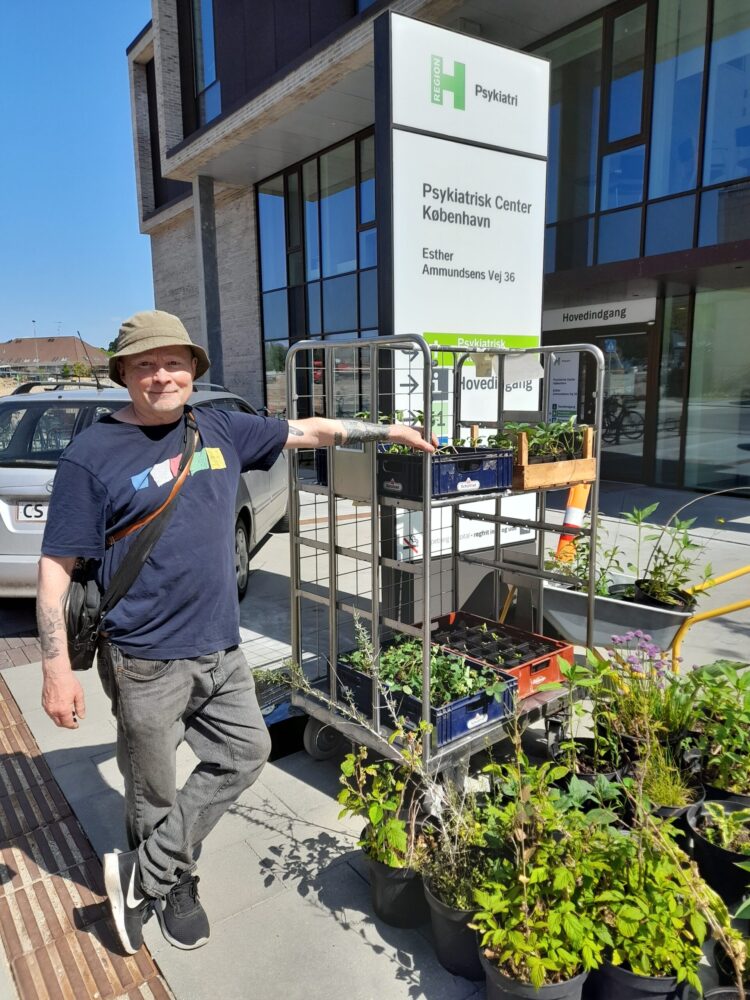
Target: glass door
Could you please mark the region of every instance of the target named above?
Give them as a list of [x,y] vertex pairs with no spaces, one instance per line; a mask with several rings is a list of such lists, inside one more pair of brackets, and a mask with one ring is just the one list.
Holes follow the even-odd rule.
[[594,336],[593,341],[605,356],[605,366],[602,439],[601,446],[602,464],[601,473],[603,479],[633,482],[644,482],[648,479],[644,461],[647,421],[647,392],[649,369],[649,334],[643,331],[623,334],[611,332]]

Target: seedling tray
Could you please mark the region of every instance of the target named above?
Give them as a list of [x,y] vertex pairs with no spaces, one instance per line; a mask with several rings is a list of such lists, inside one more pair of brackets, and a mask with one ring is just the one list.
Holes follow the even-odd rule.
[[[513,454],[511,450],[488,449],[480,450],[467,448],[450,455],[432,455],[432,497],[443,497],[491,492],[510,488],[513,474]],[[377,484],[379,494],[419,501],[423,500],[423,469],[424,457],[420,454],[398,454],[379,452],[377,462]]]
[[[434,620],[432,640],[448,650],[481,662],[516,678],[518,685],[518,698],[522,700],[534,694],[542,684],[561,682],[562,677],[557,657],[573,663],[573,649],[572,645],[479,617],[466,612],[454,612]],[[497,634],[499,651],[485,657],[481,649],[481,638],[491,633]],[[515,658],[509,655],[511,649],[521,654]],[[498,655],[503,657],[504,663],[498,663]],[[505,652],[501,647],[507,642]],[[517,658],[522,662],[514,663]]]
[[[430,706],[430,721],[433,727],[433,740],[436,746],[440,747],[484,726],[512,716],[518,684],[517,679],[509,673],[494,669],[499,681],[505,681],[505,686],[499,698],[482,691],[438,707]],[[345,704],[350,703],[367,718],[372,717],[372,677],[340,661],[337,666],[338,685],[338,702]],[[402,716],[410,728],[416,728],[423,717],[421,699],[395,691],[392,697],[397,718]],[[383,693],[379,692],[381,719],[388,725],[390,711]],[[480,669],[486,666],[465,656]]]

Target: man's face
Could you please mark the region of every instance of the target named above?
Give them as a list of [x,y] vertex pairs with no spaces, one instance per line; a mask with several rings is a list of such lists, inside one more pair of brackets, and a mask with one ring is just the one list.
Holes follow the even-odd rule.
[[184,406],[192,392],[196,361],[189,347],[175,346],[142,352],[122,359],[118,362],[120,375],[130,395],[134,411],[140,422],[147,424],[169,423],[179,419]]

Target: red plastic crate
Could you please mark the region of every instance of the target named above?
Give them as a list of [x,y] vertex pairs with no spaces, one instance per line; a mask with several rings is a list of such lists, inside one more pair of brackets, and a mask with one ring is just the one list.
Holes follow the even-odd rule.
[[[550,651],[515,667],[492,663],[487,660],[482,661],[515,677],[518,682],[518,697],[522,700],[534,694],[542,684],[558,682],[562,680],[558,659],[560,657],[569,663],[573,662],[573,645],[528,632],[465,612],[453,612],[432,621],[433,630],[448,629],[455,625],[478,626],[486,625],[488,630],[510,638],[515,642],[544,642],[550,647]],[[453,649],[449,641],[439,643],[459,655],[468,655],[462,651]],[[481,660],[479,653],[471,653],[472,658]]]

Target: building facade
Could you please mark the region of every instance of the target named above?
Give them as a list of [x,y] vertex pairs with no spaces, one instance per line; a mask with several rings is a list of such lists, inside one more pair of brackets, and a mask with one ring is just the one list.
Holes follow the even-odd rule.
[[[606,478],[705,490],[750,487],[750,6],[746,0],[625,0],[605,6],[590,0],[508,0],[501,5],[484,0],[266,0],[153,0],[153,20],[128,48],[141,229],[151,237],[156,304],[179,315],[213,358],[212,377],[276,413],[284,409],[283,364],[288,345],[302,338],[363,339],[378,336],[373,67],[373,19],[387,8],[547,57],[551,70],[543,338],[546,343],[597,343],[607,362],[603,472]],[[581,418],[590,373],[582,367],[577,374]]]

